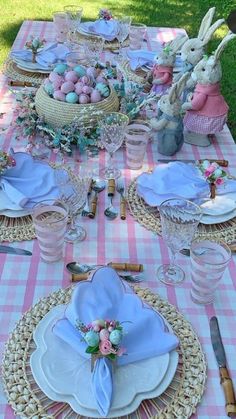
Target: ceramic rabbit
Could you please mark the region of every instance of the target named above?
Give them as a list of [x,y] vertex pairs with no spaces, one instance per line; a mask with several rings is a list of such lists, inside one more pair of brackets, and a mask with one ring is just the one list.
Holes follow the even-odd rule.
[[159,109],[159,113],[157,117],[150,120],[150,124],[154,130],[158,131],[157,135],[158,145],[158,152],[164,155],[170,156],[174,154],[180,150],[182,146],[184,141],[183,132],[183,124],[181,114],[181,102],[180,97],[182,93],[190,73],[185,73],[178,82],[173,85],[170,89],[168,93],[162,96],[159,100],[158,105]]
[[173,73],[173,68],[175,64],[176,58],[176,53],[187,40],[187,36],[180,34],[173,40],[165,44],[157,59],[152,71],[153,80],[152,81],[152,91],[161,96],[161,95],[165,93],[168,88],[172,85]]
[[[208,11],[202,20],[199,30],[197,38],[193,38],[189,39],[182,45],[181,52],[181,57],[183,64],[182,74],[186,71],[192,71],[195,66],[202,58],[204,54],[204,49],[207,44],[210,40],[216,30],[224,23],[224,19],[220,19],[216,21],[213,25],[211,25],[215,12],[215,7],[211,7]],[[186,90],[184,94],[184,100],[186,100],[187,94],[192,92],[195,86],[194,82],[190,77],[186,85]],[[175,83],[181,76],[181,73],[176,75],[174,79]]]
[[232,32],[228,32],[216,49],[215,53],[209,57],[205,56],[195,67],[191,76],[192,79],[197,83],[194,92],[193,97],[182,105],[182,109],[187,111],[184,120],[184,126],[186,130],[184,134],[185,142],[201,146],[207,146],[211,144],[209,137],[209,135],[214,134],[222,130],[227,118],[228,106],[220,92],[220,84],[219,84],[222,74],[221,65],[219,59],[222,52],[230,40],[236,37]]

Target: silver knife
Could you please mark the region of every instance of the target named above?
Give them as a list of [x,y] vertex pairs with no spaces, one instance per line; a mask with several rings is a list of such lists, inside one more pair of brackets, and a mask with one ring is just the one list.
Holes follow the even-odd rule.
[[13,247],[10,246],[0,245],[0,253],[6,253],[20,255],[26,255],[31,256],[32,254],[33,253],[27,250]]
[[[160,163],[180,162],[185,163],[195,163],[203,161],[203,160],[185,159],[158,159],[157,162]],[[228,162],[227,160],[209,159],[206,158],[205,160],[208,160],[210,162],[216,162],[219,166],[226,167],[228,166]]]
[[233,385],[232,380],[229,374],[226,364],[226,357],[220,333],[218,321],[216,317],[212,317],[210,320],[210,328],[211,340],[216,359],[219,367],[220,377],[220,382],[223,388],[225,397],[226,405],[226,411],[228,416],[233,417],[236,415],[236,402]]

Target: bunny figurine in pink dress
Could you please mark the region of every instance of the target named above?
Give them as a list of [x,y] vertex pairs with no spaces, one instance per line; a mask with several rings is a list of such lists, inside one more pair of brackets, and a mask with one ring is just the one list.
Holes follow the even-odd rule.
[[193,95],[187,102],[183,103],[182,108],[183,110],[187,111],[184,118],[184,126],[185,130],[184,135],[185,142],[195,145],[202,146],[207,146],[211,144],[210,137],[222,130],[227,120],[228,106],[220,92],[220,82],[222,75],[221,65],[219,59],[222,52],[230,40],[236,37],[236,34],[229,32],[220,43],[214,54],[209,57],[205,56],[195,67],[191,76],[194,81],[197,82]]

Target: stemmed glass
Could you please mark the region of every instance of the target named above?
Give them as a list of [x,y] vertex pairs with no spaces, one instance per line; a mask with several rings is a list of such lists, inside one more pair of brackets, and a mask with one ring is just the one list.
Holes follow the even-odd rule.
[[64,10],[67,16],[68,31],[67,36],[67,40],[72,50],[74,47],[74,43],[75,45],[77,40],[77,36],[76,32],[78,31],[83,11],[83,8],[76,5],[69,5],[64,7]]
[[106,179],[114,179],[118,178],[121,174],[120,170],[114,167],[113,162],[113,155],[115,151],[119,149],[122,144],[124,138],[126,126],[128,125],[129,119],[127,115],[115,112],[108,114],[99,121],[100,134],[100,138],[101,142],[104,146],[108,152],[110,157],[108,167],[103,169],[100,175]]
[[123,43],[128,36],[129,34],[131,22],[131,17],[129,16],[124,16],[122,17],[117,19],[117,34],[116,36],[119,42],[119,56],[123,55],[122,54],[122,47]]
[[98,62],[102,53],[104,46],[105,39],[103,37],[95,35],[89,35],[85,40],[84,38],[84,43],[85,55],[87,60],[90,64],[95,66]]
[[170,285],[174,285],[183,281],[185,276],[184,272],[180,267],[175,264],[176,253],[183,248],[189,247],[201,218],[202,212],[199,206],[185,199],[170,199],[165,201],[160,205],[159,210],[161,220],[162,232],[162,236],[171,252],[171,260],[169,264],[161,265],[157,271],[157,276],[160,281]]
[[61,201],[66,203],[69,209],[70,224],[65,234],[64,240],[68,242],[73,243],[84,240],[86,237],[86,231],[84,228],[77,224],[76,219],[77,217],[82,211],[86,201],[88,189],[91,178],[89,175],[82,174],[79,176],[77,176],[69,170],[71,169],[66,170],[62,168],[56,168],[55,171],[55,180],[57,185],[59,189],[60,197],[59,195]]

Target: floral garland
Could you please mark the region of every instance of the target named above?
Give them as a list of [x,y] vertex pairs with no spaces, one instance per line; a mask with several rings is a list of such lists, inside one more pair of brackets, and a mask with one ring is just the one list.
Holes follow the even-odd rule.
[[86,325],[78,321],[76,327],[80,332],[84,341],[88,345],[85,352],[92,355],[96,355],[106,357],[111,360],[115,360],[117,356],[120,356],[124,354],[126,350],[120,346],[124,333],[120,322],[115,320],[95,320],[90,324]]
[[222,170],[220,166],[215,162],[212,163],[207,160],[204,160],[203,162],[199,164],[199,168],[205,178],[207,182],[212,183],[218,185],[220,185],[224,183],[224,178],[227,177],[227,173],[223,170]]
[[98,18],[107,21],[111,20],[113,17],[113,16],[111,12],[111,11],[105,8],[104,9],[100,9],[98,14]]
[[6,170],[15,166],[16,164],[15,159],[10,155],[5,152],[1,151],[0,152],[0,175],[2,175]]

